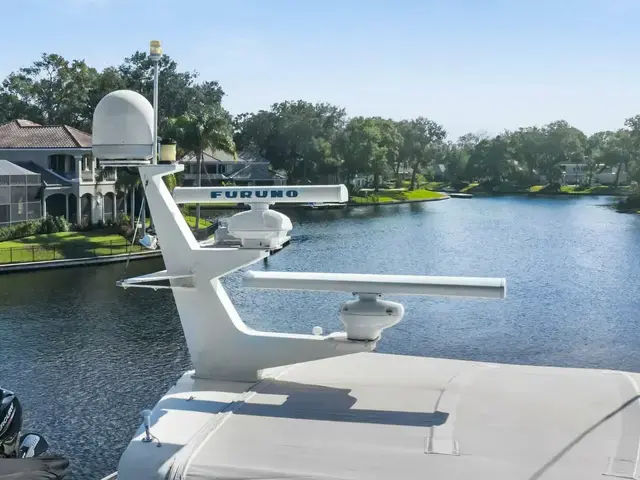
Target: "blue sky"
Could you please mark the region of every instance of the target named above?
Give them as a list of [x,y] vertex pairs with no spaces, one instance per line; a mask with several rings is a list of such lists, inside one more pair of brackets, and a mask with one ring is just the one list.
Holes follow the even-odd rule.
[[[35,61],[42,52],[58,53],[70,59],[82,58],[97,68],[119,63],[136,50],[146,50],[150,39],[161,39],[164,50],[184,69],[198,71],[203,79],[218,79],[227,94],[223,105],[234,114],[266,108],[274,102],[289,99],[330,102],[346,107],[350,115],[379,115],[399,119],[424,115],[444,125],[452,138],[471,131],[498,131],[563,119],[588,132],[622,127],[624,118],[640,113],[640,0],[261,0],[3,0],[3,34],[0,41],[0,77]],[[153,16],[157,20],[152,24],[145,20]]]

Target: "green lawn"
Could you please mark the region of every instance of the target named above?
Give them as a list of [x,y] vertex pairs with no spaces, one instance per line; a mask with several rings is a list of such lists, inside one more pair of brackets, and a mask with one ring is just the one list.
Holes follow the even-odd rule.
[[[195,228],[196,218],[194,215],[184,215],[185,219],[187,223],[191,228]],[[212,222],[206,220],[201,217],[200,220],[199,224],[199,228],[206,228],[212,225]]]
[[[188,224],[191,228],[195,228],[195,221],[196,219],[194,215],[183,215]],[[200,228],[205,228],[211,226],[211,222],[201,217],[200,222]],[[147,227],[150,226],[151,219],[147,218],[145,223]],[[126,221],[130,223],[130,218],[129,216],[125,216]]]
[[600,193],[604,194],[612,192],[616,190],[614,187],[602,185],[597,186],[585,187],[578,186],[573,185],[563,186],[559,190],[564,193],[577,194],[583,194],[596,195]]
[[[0,264],[78,258],[122,254],[130,252],[136,253],[145,250],[137,242],[133,245],[125,238],[119,234],[113,233],[109,230],[101,230],[86,232],[66,232],[53,234],[32,236],[10,241],[0,242]],[[195,217],[188,215],[184,217],[191,228],[195,228]],[[211,226],[211,222],[201,218],[200,223],[200,228],[205,228]],[[146,220],[147,227],[150,223],[149,219]]]
[[419,190],[409,191],[405,192],[406,200],[421,200],[441,198],[446,197],[443,194],[429,190],[425,189],[417,189]]
[[597,186],[588,187],[572,185],[560,187],[560,190],[550,190],[547,185],[542,185],[522,186],[505,183],[489,188],[483,186],[476,183],[472,183],[459,191],[462,193],[472,193],[477,192],[514,194],[521,193],[529,193],[552,194],[557,193],[564,194],[587,195],[604,195],[624,192],[624,187],[616,189],[615,187],[601,185]]
[[32,236],[10,241],[0,242],[0,264],[7,263],[14,263],[88,257],[121,254],[129,252],[138,252],[144,249],[138,244],[130,245],[129,241],[120,235],[103,231],[92,231],[90,232],[66,232],[53,234]]
[[422,189],[411,191],[393,191],[380,189],[377,194],[368,192],[366,196],[352,196],[351,201],[355,203],[391,203],[403,201],[414,201],[435,199],[446,197],[443,194],[429,190]]
[[460,193],[468,193],[480,184],[478,183],[470,183],[470,184],[460,190]]
[[428,183],[422,185],[425,189],[430,190],[436,191],[441,190],[446,187],[450,185],[445,182],[438,182],[432,181],[434,182],[426,182]]

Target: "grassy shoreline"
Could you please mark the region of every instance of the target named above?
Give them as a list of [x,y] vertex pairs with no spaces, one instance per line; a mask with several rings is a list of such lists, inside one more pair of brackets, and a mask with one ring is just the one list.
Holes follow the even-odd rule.
[[377,192],[365,192],[363,197],[360,195],[351,197],[349,204],[353,206],[380,205],[435,201],[450,198],[445,194],[426,189],[420,189],[411,191],[396,189],[381,189]]
[[86,232],[64,232],[31,236],[9,241],[0,242],[0,264],[20,263],[107,256],[129,253],[136,253],[145,249],[141,246],[131,242],[111,228]]
[[[15,263],[36,262],[109,256],[141,252],[145,250],[141,245],[126,238],[121,228],[117,227],[107,227],[102,229],[86,231],[74,231],[45,234],[33,235],[17,239],[0,242],[0,265]],[[185,219],[191,228],[195,228],[195,217],[185,214]],[[211,221],[200,219],[200,228],[205,228],[211,226]],[[151,221],[147,219],[146,223],[148,227]]]
[[538,185],[522,186],[510,184],[501,184],[491,187],[477,183],[471,183],[461,188],[454,188],[451,183],[443,182],[430,182],[424,185],[427,190],[438,191],[452,188],[457,193],[467,193],[475,195],[536,195],[601,196],[625,196],[633,194],[628,187],[616,187],[600,185],[598,186],[586,187],[575,185],[562,186],[558,189],[553,188],[548,185]]

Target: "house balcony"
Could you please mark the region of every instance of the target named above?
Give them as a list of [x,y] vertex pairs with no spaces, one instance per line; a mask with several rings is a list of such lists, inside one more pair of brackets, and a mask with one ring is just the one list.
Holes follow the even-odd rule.
[[97,181],[102,182],[115,182],[117,179],[117,175],[116,170],[112,168],[107,168],[109,169],[104,169],[97,171],[96,172]]
[[99,183],[108,182],[112,182],[116,181],[117,177],[115,169],[106,169],[104,170],[96,170],[94,173],[90,170],[85,170],[81,172],[81,178],[80,176],[82,182],[94,182]]
[[111,169],[101,171],[98,170],[94,172],[90,170],[82,170],[81,172],[73,171],[47,170],[71,182],[95,183],[112,182],[116,181],[117,177],[115,170]]

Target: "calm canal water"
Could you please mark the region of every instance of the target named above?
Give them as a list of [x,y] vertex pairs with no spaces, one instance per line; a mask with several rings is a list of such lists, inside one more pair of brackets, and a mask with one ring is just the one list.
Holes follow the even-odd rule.
[[[257,269],[485,276],[507,277],[508,297],[505,301],[435,299],[405,296],[406,316],[402,323],[386,332],[378,350],[384,352],[500,362],[640,370],[640,216],[618,214],[602,206],[610,200],[602,198],[545,198],[503,197],[448,201],[417,205],[357,208],[344,211],[299,212],[294,216],[293,244]],[[71,457],[75,479],[98,479],[116,469],[118,458],[139,423],[138,411],[153,405],[190,364],[170,291],[118,290],[114,282],[123,275],[124,264],[107,266],[0,276],[0,385],[17,391],[24,406],[27,427],[44,434],[54,450]],[[338,308],[347,295],[297,292],[253,291],[241,288],[239,272],[224,281],[245,322],[257,329],[309,333],[314,325],[322,325],[326,332],[339,330]],[[160,259],[131,263],[128,277],[162,269]]]

